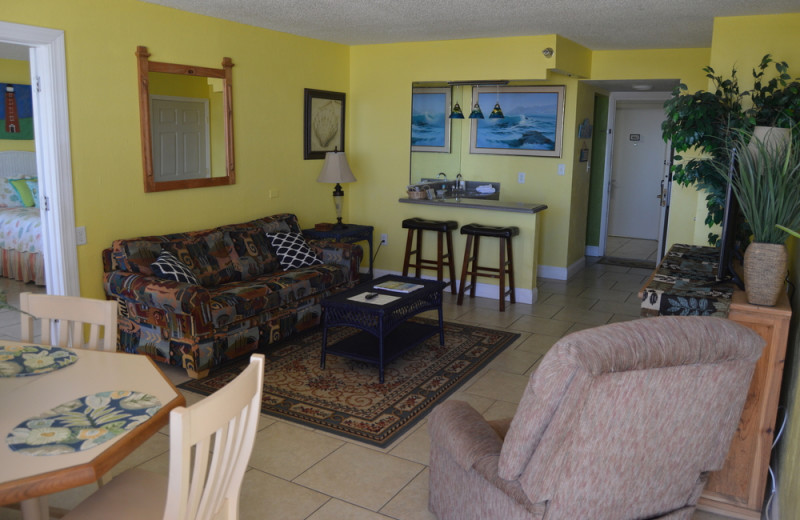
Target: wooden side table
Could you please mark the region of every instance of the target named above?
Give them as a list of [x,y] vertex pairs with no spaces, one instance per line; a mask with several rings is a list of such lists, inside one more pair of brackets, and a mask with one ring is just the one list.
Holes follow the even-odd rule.
[[784,293],[773,308],[748,304],[744,291],[735,290],[733,296],[728,318],[756,331],[767,343],[756,366],[738,429],[731,444],[725,464],[721,470],[710,474],[709,480],[696,508],[742,519],[759,520],[765,496],[770,458],[775,429],[780,391],[791,316],[792,312],[788,296]]
[[373,277],[373,226],[350,224],[345,228],[323,231],[312,228],[302,230],[302,234],[306,237],[312,239],[324,239],[331,238],[343,243],[353,243],[363,241],[367,241],[369,246],[369,275],[371,280]]
[[[724,296],[720,290],[714,297],[703,298],[715,270],[701,265],[704,269],[694,273],[692,261],[686,261],[687,253],[692,257],[705,254],[713,261],[717,255],[707,248],[694,246],[674,245],[670,252],[680,250],[681,255],[670,257],[669,253],[647,281],[639,296],[644,297],[658,291],[664,296],[680,296],[695,303],[698,308],[702,302],[706,310],[741,324],[756,331],[767,343],[756,365],[738,428],[731,443],[725,463],[721,470],[711,473],[696,508],[743,520],[760,520],[765,496],[772,445],[773,441],[792,310],[787,294],[783,293],[774,307],[748,305],[745,292],[738,289],[727,289]],[[642,302],[642,316],[668,314],[671,309],[649,302]],[[673,292],[669,286],[654,279],[655,273],[673,275],[682,282],[681,287]],[[691,282],[697,282],[698,292],[692,292]]]

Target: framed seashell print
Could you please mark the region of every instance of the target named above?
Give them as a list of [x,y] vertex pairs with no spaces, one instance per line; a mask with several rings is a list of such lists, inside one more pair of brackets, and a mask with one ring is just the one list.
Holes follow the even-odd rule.
[[324,159],[327,151],[345,151],[345,93],[308,89],[304,89],[304,159]]

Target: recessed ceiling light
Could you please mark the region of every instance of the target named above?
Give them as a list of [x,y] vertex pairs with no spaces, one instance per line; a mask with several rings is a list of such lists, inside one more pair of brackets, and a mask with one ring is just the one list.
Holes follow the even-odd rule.
[[652,90],[653,86],[649,84],[633,84],[632,87],[634,90],[641,91],[647,91]]

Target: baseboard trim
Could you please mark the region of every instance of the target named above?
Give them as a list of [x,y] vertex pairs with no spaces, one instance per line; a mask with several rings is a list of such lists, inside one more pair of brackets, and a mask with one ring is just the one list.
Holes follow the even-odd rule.
[[601,250],[599,246],[589,246],[587,245],[585,249],[585,255],[587,256],[594,257],[598,257],[603,256]]
[[537,269],[537,277],[559,280],[568,280],[584,268],[586,262],[585,257],[583,257],[566,268],[553,266],[539,265]]

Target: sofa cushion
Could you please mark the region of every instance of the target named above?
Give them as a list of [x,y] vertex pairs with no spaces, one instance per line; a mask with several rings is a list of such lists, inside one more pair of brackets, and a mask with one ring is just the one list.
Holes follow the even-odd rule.
[[199,281],[192,271],[169,251],[162,251],[157,260],[151,265],[154,275],[160,278],[185,283],[199,285]]
[[338,266],[331,264],[321,264],[288,271],[280,271],[270,274],[266,274],[246,282],[236,282],[209,289],[211,313],[211,317],[214,327],[223,327],[231,323],[267,312],[273,312],[283,307],[295,305],[319,294],[327,295],[330,289],[341,285],[347,281],[345,272]]
[[182,262],[191,269],[200,283],[205,287],[213,287],[236,280],[238,275],[223,239],[223,234],[220,230],[187,239],[173,241],[163,244],[163,248],[173,254]]
[[234,268],[238,275],[236,280],[246,281],[266,273],[271,273],[280,267],[277,258],[270,249],[270,243],[265,233],[255,227],[248,228],[237,228],[224,231],[224,240]]
[[284,270],[293,269],[313,265],[322,264],[322,261],[316,256],[300,233],[268,233],[267,236],[278,259],[281,266]]
[[111,253],[112,257],[116,263],[119,270],[138,274],[146,276],[152,276],[153,272],[150,266],[156,260],[162,249],[162,242],[155,237],[143,237],[139,239],[127,240],[116,240],[112,242]]

